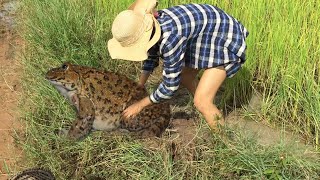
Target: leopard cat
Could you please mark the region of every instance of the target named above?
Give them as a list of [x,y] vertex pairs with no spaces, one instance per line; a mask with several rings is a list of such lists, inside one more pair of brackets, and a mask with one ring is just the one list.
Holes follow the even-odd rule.
[[123,75],[116,73],[89,67],[77,65],[66,62],[59,67],[51,69],[46,74],[46,79],[73,105],[77,111],[77,117],[72,124],[70,128],[66,133],[67,137],[71,139],[80,139],[86,136],[93,130],[114,131],[112,130],[122,129],[143,137],[160,136],[168,126],[170,121],[171,115],[170,107],[169,103],[159,103],[150,105],[145,108],[136,116],[132,118],[126,119],[122,117],[122,113],[125,108],[149,95],[145,88],[141,88],[136,82]]

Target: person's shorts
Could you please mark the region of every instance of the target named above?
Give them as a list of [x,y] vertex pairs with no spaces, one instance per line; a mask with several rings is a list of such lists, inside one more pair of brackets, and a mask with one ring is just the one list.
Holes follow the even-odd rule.
[[224,65],[224,67],[226,71],[227,77],[230,78],[234,76],[240,69],[243,63],[239,62],[232,62],[232,63]]

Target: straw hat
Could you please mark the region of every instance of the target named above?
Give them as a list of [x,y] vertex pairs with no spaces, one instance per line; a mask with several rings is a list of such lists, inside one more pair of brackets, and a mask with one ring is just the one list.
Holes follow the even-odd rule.
[[[113,38],[108,41],[108,49],[112,59],[121,59],[133,61],[142,61],[147,59],[148,55],[148,51],[160,38],[161,33],[160,26],[158,22],[154,17],[152,12],[153,12],[157,4],[157,0],[136,0],[129,8],[128,10],[123,11],[117,15],[112,25],[112,30]],[[153,36],[151,39],[153,28],[156,28]]]

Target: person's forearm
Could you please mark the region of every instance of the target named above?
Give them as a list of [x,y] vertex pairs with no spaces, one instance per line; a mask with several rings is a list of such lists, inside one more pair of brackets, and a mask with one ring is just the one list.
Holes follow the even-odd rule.
[[139,103],[143,108],[148,106],[152,104],[153,104],[148,95],[147,97],[146,97],[141,100],[140,101]]
[[148,79],[151,73],[152,72],[145,72],[141,73],[138,84],[139,86],[143,87]]

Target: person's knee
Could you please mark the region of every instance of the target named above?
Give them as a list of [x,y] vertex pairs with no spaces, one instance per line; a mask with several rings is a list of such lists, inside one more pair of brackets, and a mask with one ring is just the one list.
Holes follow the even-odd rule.
[[198,96],[196,96],[193,101],[194,105],[199,112],[203,114],[205,113],[208,106],[208,103],[206,99],[205,101],[205,99]]

